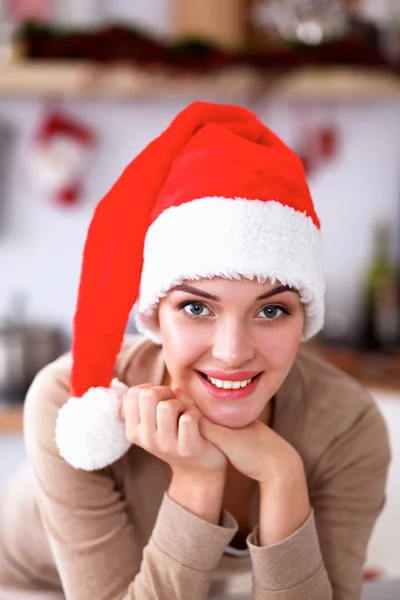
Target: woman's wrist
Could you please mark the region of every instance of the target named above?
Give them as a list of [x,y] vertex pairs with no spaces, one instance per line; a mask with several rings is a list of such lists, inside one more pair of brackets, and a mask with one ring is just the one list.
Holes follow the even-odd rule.
[[282,541],[286,539],[301,527],[308,517],[311,509],[309,499],[307,482],[302,462],[294,463],[288,469],[283,468],[279,474],[264,481],[260,482],[260,516],[259,539],[260,546],[269,546]]
[[187,470],[172,470],[172,477],[168,491],[169,497],[183,507],[203,520],[219,525],[226,475],[226,469],[217,471],[198,471],[194,472]]

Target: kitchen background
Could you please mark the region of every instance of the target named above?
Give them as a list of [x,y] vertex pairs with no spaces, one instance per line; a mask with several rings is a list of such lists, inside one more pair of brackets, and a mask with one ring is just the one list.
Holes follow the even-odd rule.
[[189,101],[207,99],[247,106],[302,156],[323,230],[327,289],[326,326],[315,350],[370,385],[389,425],[394,454],[388,490],[388,503],[374,534],[368,559],[369,577],[400,577],[400,533],[393,526],[400,519],[400,139],[400,3],[395,0],[324,1],[188,0],[151,0],[131,2],[120,0],[0,0],[0,347],[0,487],[24,456],[20,424],[24,388],[42,363],[69,346],[82,247],[94,207],[126,165]]

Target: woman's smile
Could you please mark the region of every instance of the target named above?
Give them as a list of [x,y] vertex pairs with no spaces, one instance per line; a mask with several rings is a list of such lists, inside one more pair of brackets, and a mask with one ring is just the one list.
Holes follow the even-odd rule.
[[219,372],[214,374],[219,376],[213,377],[207,373],[208,374],[197,371],[201,382],[209,393],[216,398],[224,400],[237,400],[247,397],[255,391],[260,380],[262,373],[252,375],[248,373],[239,374],[239,376],[227,375],[225,379]]

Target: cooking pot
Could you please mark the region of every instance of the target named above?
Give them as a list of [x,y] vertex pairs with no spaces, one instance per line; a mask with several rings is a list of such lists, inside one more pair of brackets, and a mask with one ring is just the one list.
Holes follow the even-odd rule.
[[8,401],[22,401],[34,377],[40,369],[60,355],[63,350],[61,331],[53,326],[11,322],[0,324],[0,397]]

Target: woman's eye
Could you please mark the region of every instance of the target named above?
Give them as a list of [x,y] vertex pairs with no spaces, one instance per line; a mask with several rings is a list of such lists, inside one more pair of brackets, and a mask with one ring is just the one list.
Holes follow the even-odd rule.
[[284,314],[288,314],[288,311],[285,311],[283,307],[281,307],[273,305],[269,305],[264,307],[259,311],[258,315],[260,315],[264,318],[271,320],[275,320],[279,318]]
[[185,312],[190,316],[208,316],[210,313],[209,309],[202,303],[200,302],[189,302],[191,303],[187,303],[183,306],[182,307]]

